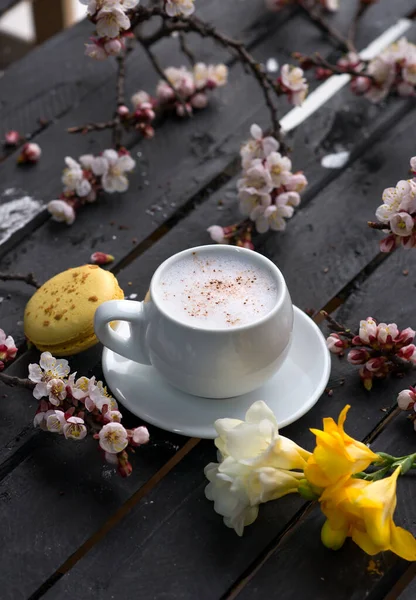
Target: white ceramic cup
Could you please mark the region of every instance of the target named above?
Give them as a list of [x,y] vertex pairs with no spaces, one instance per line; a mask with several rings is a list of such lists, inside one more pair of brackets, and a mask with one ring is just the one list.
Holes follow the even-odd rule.
[[[99,306],[95,315],[95,333],[105,346],[116,353],[141,364],[152,365],[172,386],[192,395],[210,398],[225,398],[238,396],[257,389],[278,370],[288,353],[292,337],[293,321],[293,309],[290,297],[283,275],[271,261],[254,251],[227,245],[209,245],[186,250],[171,257],[159,266],[151,280],[150,291],[144,302],[121,300],[108,301]],[[270,312],[249,324],[227,328],[209,329],[187,324],[175,318],[175,314],[167,314],[161,301],[161,279],[165,270],[191,253],[220,258],[231,253],[247,253],[251,268],[260,267],[267,270],[274,279],[277,291],[276,303]],[[119,335],[109,324],[114,321],[127,321],[130,326],[130,337],[126,339]]]

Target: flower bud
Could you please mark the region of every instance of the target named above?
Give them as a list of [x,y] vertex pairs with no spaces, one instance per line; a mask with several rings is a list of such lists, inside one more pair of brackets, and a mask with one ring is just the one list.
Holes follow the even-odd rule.
[[321,531],[321,540],[324,545],[329,549],[336,550],[340,549],[343,545],[347,536],[347,532],[343,529],[336,530],[331,528],[329,521],[328,519],[324,524]]
[[406,389],[401,391],[397,397],[397,401],[398,405],[401,410],[406,411],[410,410],[414,407],[416,400],[416,394],[414,388],[409,388],[411,389]]
[[16,161],[20,164],[24,164],[28,163],[33,164],[37,162],[41,156],[42,152],[40,146],[35,143],[26,143],[23,147],[21,153]]
[[149,432],[146,427],[142,426],[139,427],[135,428],[133,431],[133,435],[132,437],[134,444],[141,445],[147,444],[150,438]]
[[17,146],[21,138],[19,132],[15,130],[10,130],[12,131],[8,131],[5,135],[5,145],[8,146],[12,147]]
[[129,111],[128,107],[124,105],[120,105],[117,109],[117,113],[118,113],[120,117],[124,117],[128,116],[130,111]]
[[112,263],[114,260],[114,256],[112,255],[97,251],[92,254],[90,259],[93,264],[100,265],[104,265]]
[[365,364],[370,357],[370,355],[368,351],[362,348],[358,349],[352,349],[348,354],[347,359],[350,364],[355,365]]
[[122,49],[123,45],[119,39],[112,39],[110,40],[104,44],[104,48],[107,54],[111,56],[118,55]]

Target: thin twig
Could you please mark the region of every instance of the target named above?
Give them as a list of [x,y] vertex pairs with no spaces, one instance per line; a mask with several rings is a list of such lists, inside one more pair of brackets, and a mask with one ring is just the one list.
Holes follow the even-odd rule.
[[354,77],[365,77],[375,83],[376,83],[375,77],[369,74],[364,71],[357,71],[351,68],[341,68],[336,65],[330,63],[325,59],[317,52],[311,57],[306,57],[306,60],[310,60],[315,66],[320,66],[325,68],[336,74],[342,75],[343,74],[348,74]]
[[324,32],[328,34],[330,38],[337,42],[337,45],[341,47],[345,51],[355,51],[354,47],[347,38],[346,38],[335,28],[314,8],[310,8],[305,0],[298,0],[298,4],[301,8],[312,21]]
[[12,273],[8,273],[0,272],[0,280],[5,281],[22,281],[36,288],[40,288],[41,286],[35,278],[32,272],[25,275]]
[[355,336],[351,331],[338,322],[325,311],[323,310],[319,312],[325,319],[328,322],[330,329],[336,332],[344,334],[347,338],[353,339]]
[[192,51],[190,49],[186,42],[185,36],[183,32],[179,32],[179,40],[180,48],[182,52],[188,59],[188,60],[192,67],[196,64],[196,60],[194,55]]
[[10,376],[2,372],[0,374],[0,381],[9,386],[14,387],[18,386],[23,387],[27,389],[33,390],[36,384],[28,379],[25,379],[14,376]]
[[113,122],[114,122],[113,129],[113,143],[116,149],[120,148],[122,144],[122,138],[123,130],[121,121],[121,117],[118,112],[119,107],[125,104],[125,74],[126,52],[123,52],[121,55],[117,56],[117,82],[116,86],[117,96],[117,107]]
[[189,113],[186,107],[186,103],[184,99],[178,92],[174,87],[167,77],[164,71],[160,65],[156,57],[147,45],[142,43],[141,39],[137,38],[141,44],[148,57],[154,68],[161,78],[168,84],[174,95],[178,103],[182,105],[185,111],[185,115]]
[[385,231],[389,231],[389,226],[390,225],[377,222],[368,221],[367,223],[369,227],[373,229]]
[[80,133],[85,134],[94,131],[100,131],[108,129],[112,129],[116,127],[116,119],[113,119],[106,122],[88,123],[84,125],[71,127],[67,129],[67,133]]
[[357,8],[353,19],[350,25],[347,38],[349,45],[353,48],[355,48],[355,41],[357,29],[360,20],[372,4],[361,0],[357,0],[358,4],[357,3]]

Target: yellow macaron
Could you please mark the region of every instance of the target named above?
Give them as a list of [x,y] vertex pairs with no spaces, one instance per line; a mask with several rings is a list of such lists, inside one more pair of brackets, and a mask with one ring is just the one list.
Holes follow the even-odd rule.
[[100,268],[96,265],[85,265],[80,267],[69,269],[55,276],[38,289],[26,306],[24,318],[24,331],[27,338],[32,343],[41,351],[49,351],[55,356],[66,356],[76,354],[89,348],[98,343],[94,330],[94,317],[97,307],[105,301],[124,298],[124,294],[113,274]]

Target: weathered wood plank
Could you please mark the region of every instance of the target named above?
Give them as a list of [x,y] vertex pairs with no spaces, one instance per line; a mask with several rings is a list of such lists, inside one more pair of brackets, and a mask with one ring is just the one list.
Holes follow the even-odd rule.
[[[242,540],[224,528],[219,517],[213,515],[211,505],[203,499],[204,479],[202,469],[215,455],[212,445],[204,443],[193,451],[171,478],[167,478],[146,500],[152,504],[154,529],[149,532],[148,504],[143,503],[137,506],[128,518],[102,542],[93,549],[47,595],[48,599],[69,597],[76,580],[80,600],[92,592],[103,598],[111,598],[119,585],[127,597],[134,593],[155,598],[164,593],[170,598],[216,598],[222,596],[251,564],[268,545],[286,535],[285,525],[303,506],[300,501],[290,498],[263,507],[259,520],[247,532]],[[396,396],[405,382],[395,379],[375,386],[375,393],[369,394],[364,390],[354,369],[346,362],[334,358],[330,387],[334,389],[331,397],[324,395],[316,406],[297,423],[285,428],[284,433],[309,450],[313,447],[313,438],[308,427],[320,427],[323,416],[336,417],[344,405],[351,402],[353,406],[348,423],[348,432],[361,440],[366,437],[385,416],[384,412],[394,405]],[[340,312],[339,319],[345,319],[349,326],[355,325],[362,316],[373,313],[375,317],[398,320],[401,326],[411,325],[412,305],[410,301],[393,304],[395,298],[411,298],[414,281],[410,276],[400,275],[412,259],[409,253],[402,253],[392,257],[371,276],[359,295],[354,295]],[[356,548],[348,546],[343,565],[356,564],[354,584],[347,582],[341,593],[346,600],[354,586],[358,590],[371,589],[376,580],[374,573],[366,572],[367,558],[363,567],[362,556]],[[320,570],[311,572],[306,563],[303,568],[307,577],[324,570],[329,574],[336,563],[339,572],[328,589],[335,590],[347,573],[336,556],[329,558]],[[313,527],[317,528],[316,540],[309,536],[304,548],[318,552],[320,515],[316,512],[311,515]],[[134,290],[140,289],[143,294],[148,284],[129,267],[121,278],[128,274],[132,279]],[[167,237],[141,258],[151,271],[157,266],[151,258],[158,245],[161,249],[169,241]],[[141,535],[144,520],[146,543],[138,547],[128,543],[132,530],[136,531],[135,540]],[[168,492],[170,500],[167,520],[161,528],[165,508],[164,499]],[[108,564],[110,555],[115,560],[107,574],[102,574],[102,564]],[[381,566],[386,570],[393,564],[387,555]],[[298,571],[292,564],[292,577],[296,579]],[[305,280],[305,295],[311,280]],[[173,238],[167,247],[174,251]],[[386,286],[385,281],[393,282],[393,273],[395,285]],[[290,561],[291,553],[287,552],[284,559]],[[297,543],[306,536],[299,535],[296,539]],[[177,245],[182,240],[178,230]],[[340,385],[340,379],[345,379],[345,385]]]

